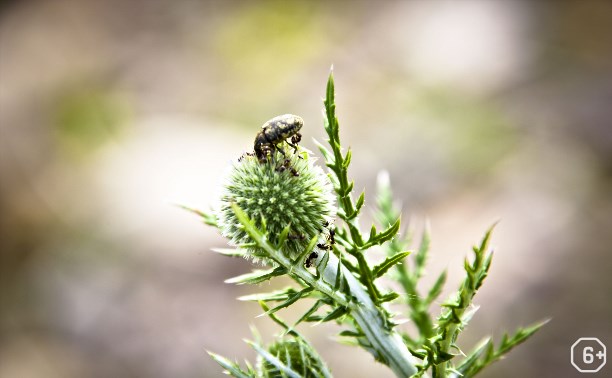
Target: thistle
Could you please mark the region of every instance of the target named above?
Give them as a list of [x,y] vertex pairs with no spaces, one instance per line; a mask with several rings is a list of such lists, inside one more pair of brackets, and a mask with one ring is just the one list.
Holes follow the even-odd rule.
[[[297,285],[281,290],[250,295],[239,299],[258,302],[265,314],[284,329],[278,339],[267,348],[256,342],[248,342],[258,354],[257,368],[247,362],[245,368],[221,356],[208,352],[229,374],[235,377],[331,377],[326,365],[313,348],[297,331],[297,326],[304,322],[320,323],[334,321],[344,328],[340,334],[343,339],[368,351],[375,360],[387,366],[399,377],[472,377],[530,337],[546,323],[542,322],[503,337],[498,346],[488,337],[467,355],[459,349],[458,338],[478,308],[473,301],[488,274],[493,255],[488,246],[493,228],[487,231],[481,243],[473,249],[474,256],[464,263],[465,276],[457,291],[438,309],[439,316],[434,317],[430,308],[437,300],[446,281],[446,273],[442,272],[426,292],[421,294],[419,282],[424,274],[429,248],[429,235],[426,231],[415,254],[406,249],[412,244],[408,236],[399,234],[401,210],[394,206],[388,176],[380,175],[375,215],[378,223],[371,226],[369,233],[362,233],[358,219],[365,202],[365,191],[354,200],[352,183],[347,175],[352,155],[351,150],[343,151],[335,109],[333,78],[330,74],[326,92],[324,125],[330,148],[317,144],[329,170],[328,176],[316,165],[312,153],[298,146],[301,136],[298,132],[303,124],[301,118],[291,115],[279,116],[267,122],[256,136],[253,151],[244,154],[231,168],[218,211],[209,213],[191,209],[207,224],[218,228],[234,248],[214,250],[227,255],[245,257],[268,264],[269,270],[257,270],[225,281],[240,284],[256,284],[282,276],[290,277]],[[294,324],[289,325],[276,314],[304,298],[311,298],[315,302]],[[403,331],[386,306],[391,302],[404,302],[407,317],[415,324],[416,334]],[[375,266],[369,261],[368,250],[379,245],[387,254],[386,259]],[[390,290],[379,281],[383,275],[399,283],[401,292]]]
[[333,189],[327,177],[321,168],[313,164],[315,160],[307,150],[300,148],[295,151],[283,146],[281,151],[275,151],[262,162],[255,155],[245,155],[232,167],[225,185],[218,214],[218,225],[223,236],[229,239],[234,246],[246,246],[247,257],[272,263],[249,235],[232,209],[232,204],[239,206],[249,218],[255,220],[255,227],[265,229],[270,243],[277,244],[284,229],[289,225],[289,229],[286,241],[281,248],[288,257],[294,258],[307,247],[310,240],[320,235],[324,237],[324,225],[331,223],[335,215]]

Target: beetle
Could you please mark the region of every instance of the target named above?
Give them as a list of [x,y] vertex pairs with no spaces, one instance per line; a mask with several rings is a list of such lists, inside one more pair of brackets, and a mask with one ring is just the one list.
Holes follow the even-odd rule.
[[297,144],[301,139],[301,135],[299,132],[303,125],[303,119],[298,116],[290,114],[285,114],[272,118],[263,125],[261,130],[256,136],[254,143],[254,150],[255,154],[260,161],[266,160],[267,152],[277,150],[284,155],[284,151],[276,146],[291,137],[291,142],[287,141],[287,143],[297,150]]

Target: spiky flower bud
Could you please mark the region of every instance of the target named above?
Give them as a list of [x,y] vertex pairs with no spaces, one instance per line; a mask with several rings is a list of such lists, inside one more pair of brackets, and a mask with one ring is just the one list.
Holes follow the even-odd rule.
[[[294,339],[290,340],[280,340],[274,343],[268,348],[268,352],[282,363],[282,365],[300,374],[301,377],[310,378],[328,377],[330,375],[327,367],[320,357],[311,346],[301,339]],[[258,366],[261,376],[268,378],[278,378],[287,376],[271,361],[264,359],[260,356]]]
[[[221,200],[221,205],[218,216],[221,233],[230,240],[232,244],[239,246],[253,242],[232,210],[231,204],[235,203],[254,221],[259,229],[265,230],[269,241],[276,245],[283,230],[290,224],[290,230],[286,242],[281,247],[284,254],[290,257],[296,257],[303,251],[314,236],[321,235],[325,224],[332,221],[335,213],[333,190],[328,178],[320,167],[313,165],[315,159],[302,147],[296,152],[292,148],[282,147],[284,154],[275,150],[263,160],[246,153],[231,169]],[[258,247],[248,246],[247,251],[250,257],[256,260],[266,260],[265,255]]]

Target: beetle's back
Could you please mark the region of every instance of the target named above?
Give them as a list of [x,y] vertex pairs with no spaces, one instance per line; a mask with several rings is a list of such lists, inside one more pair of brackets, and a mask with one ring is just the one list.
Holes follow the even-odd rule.
[[273,118],[265,123],[262,127],[263,131],[269,143],[279,143],[288,138],[298,133],[303,125],[303,120],[301,117],[290,114],[285,114]]

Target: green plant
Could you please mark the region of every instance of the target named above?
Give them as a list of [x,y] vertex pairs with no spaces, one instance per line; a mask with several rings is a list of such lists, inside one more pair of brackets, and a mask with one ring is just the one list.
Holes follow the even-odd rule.
[[[479,246],[474,247],[472,259],[464,260],[465,277],[457,292],[443,304],[440,315],[434,319],[429,308],[441,293],[447,277],[444,271],[425,295],[418,290],[418,283],[423,275],[429,248],[429,236],[426,231],[415,254],[407,251],[410,241],[407,236],[400,236],[400,210],[394,206],[388,176],[380,175],[376,215],[378,226],[372,225],[368,234],[361,232],[358,217],[365,203],[365,191],[354,200],[353,183],[347,176],[352,154],[350,149],[344,153],[339,139],[339,124],[335,112],[333,75],[329,76],[325,101],[325,128],[330,149],[317,144],[330,172],[327,176],[316,166],[311,153],[301,147],[295,152],[281,143],[262,159],[250,154],[243,155],[230,174],[218,211],[205,212],[189,209],[201,216],[206,224],[217,227],[235,248],[215,250],[223,254],[254,259],[269,267],[228,280],[238,284],[256,284],[281,276],[291,277],[298,286],[276,291],[251,295],[240,299],[258,302],[268,316],[285,330],[277,341],[267,348],[259,342],[249,342],[260,358],[255,367],[247,362],[246,369],[212,352],[211,356],[230,374],[237,377],[327,377],[331,374],[317,353],[296,330],[298,323],[334,321],[345,327],[340,336],[369,351],[376,360],[386,365],[399,377],[424,376],[430,374],[434,377],[461,376],[468,377],[474,375],[535,333],[545,322],[519,330],[512,336],[504,336],[498,347],[488,338],[466,356],[460,350],[455,341],[476,310],[471,301],[487,275],[493,255],[488,248],[492,228],[488,230]],[[418,330],[417,335],[410,335],[399,328],[385,304],[403,301],[408,309],[407,314]],[[276,313],[303,298],[315,299],[314,305],[300,317],[296,324],[287,325]],[[384,261],[374,266],[369,262],[367,251],[380,245],[388,255]],[[384,276],[398,282],[404,293],[385,290],[379,279]],[[333,225],[334,215],[341,221]]]

